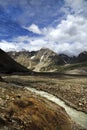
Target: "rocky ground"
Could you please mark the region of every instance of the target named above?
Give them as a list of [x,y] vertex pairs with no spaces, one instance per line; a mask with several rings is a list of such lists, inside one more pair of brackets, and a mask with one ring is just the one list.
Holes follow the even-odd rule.
[[[0,115],[1,121],[3,125],[1,125],[1,130],[10,130],[10,127],[12,127],[11,130],[17,129],[18,130],[44,130],[86,130],[82,128],[73,123],[62,108],[58,106],[51,102],[47,101],[47,100],[33,94],[25,89],[24,90],[25,86],[36,88],[36,89],[41,90],[47,91],[50,93],[51,93],[64,100],[65,102],[79,110],[81,110],[85,112],[87,112],[87,93],[86,95],[87,89],[87,83],[86,78],[76,78],[62,77],[58,78],[38,76],[20,76],[14,75],[16,76],[3,76],[3,78],[6,83],[1,82],[0,85],[0,98],[1,96],[0,101],[2,105],[0,105],[0,109],[1,113]],[[14,84],[20,85],[21,87],[22,88],[18,88],[14,86]],[[12,84],[10,83],[13,83],[13,86]]]
[[76,130],[74,129],[78,130],[78,127],[74,124],[66,113],[64,109],[57,105],[52,102],[51,102],[36,95],[30,92],[23,88],[18,88],[13,85],[12,85],[9,83],[0,82],[0,130],[72,130],[70,129]]
[[87,78],[85,77],[70,77],[66,76],[64,77],[60,76],[56,78],[47,76],[49,77],[44,76],[46,77],[40,76],[20,76],[19,80],[16,76],[11,77],[13,76],[9,77],[6,80],[10,81],[23,86],[27,86],[35,88],[39,90],[43,90],[48,92],[60,98],[64,101],[69,105],[77,109],[78,110],[80,110],[86,113],[87,113]]

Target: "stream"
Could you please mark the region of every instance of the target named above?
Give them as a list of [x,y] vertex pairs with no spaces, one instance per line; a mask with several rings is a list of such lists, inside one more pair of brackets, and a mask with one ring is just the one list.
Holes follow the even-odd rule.
[[78,124],[84,128],[87,128],[87,114],[83,113],[85,112],[77,111],[77,110],[73,108],[68,106],[69,105],[66,105],[64,101],[61,100],[55,96],[53,96],[53,95],[46,92],[37,90],[33,88],[26,87],[24,88],[30,91],[43,97],[59,105],[65,109],[67,113],[73,120],[74,121]]

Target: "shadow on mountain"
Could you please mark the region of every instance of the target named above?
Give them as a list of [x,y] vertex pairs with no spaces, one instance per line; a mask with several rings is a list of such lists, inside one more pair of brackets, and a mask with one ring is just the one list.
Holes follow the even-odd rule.
[[26,73],[32,72],[30,70],[25,67],[21,65],[15,61],[6,53],[2,50],[0,48],[0,73],[4,73],[11,74],[9,73],[19,72],[23,73],[28,72]]

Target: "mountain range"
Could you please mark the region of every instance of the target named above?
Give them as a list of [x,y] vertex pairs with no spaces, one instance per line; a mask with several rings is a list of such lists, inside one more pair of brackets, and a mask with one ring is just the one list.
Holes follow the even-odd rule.
[[14,51],[7,52],[8,54],[9,55],[17,62],[26,67],[29,69],[30,69],[37,72],[58,72],[74,74],[83,74],[87,73],[87,52],[85,51],[81,53],[76,57],[77,56],[70,56],[63,54],[58,54],[47,48],[43,48],[37,51],[33,51],[29,52],[30,51],[24,51],[26,50],[18,52]]

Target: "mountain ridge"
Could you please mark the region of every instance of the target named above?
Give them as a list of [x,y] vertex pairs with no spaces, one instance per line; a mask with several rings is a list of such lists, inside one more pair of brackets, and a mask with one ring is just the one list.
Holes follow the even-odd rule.
[[[65,72],[66,70],[70,70],[77,69],[83,66],[84,67],[86,67],[87,63],[86,64],[87,60],[87,53],[86,51],[82,52],[77,56],[73,56],[71,57],[67,55],[63,54],[58,54],[47,48],[43,48],[37,51],[30,51],[32,52],[27,51],[13,52],[15,51],[11,52],[7,52],[13,59],[26,67],[34,71],[40,71],[38,72],[46,71],[50,71]],[[86,71],[86,68],[85,69]]]

